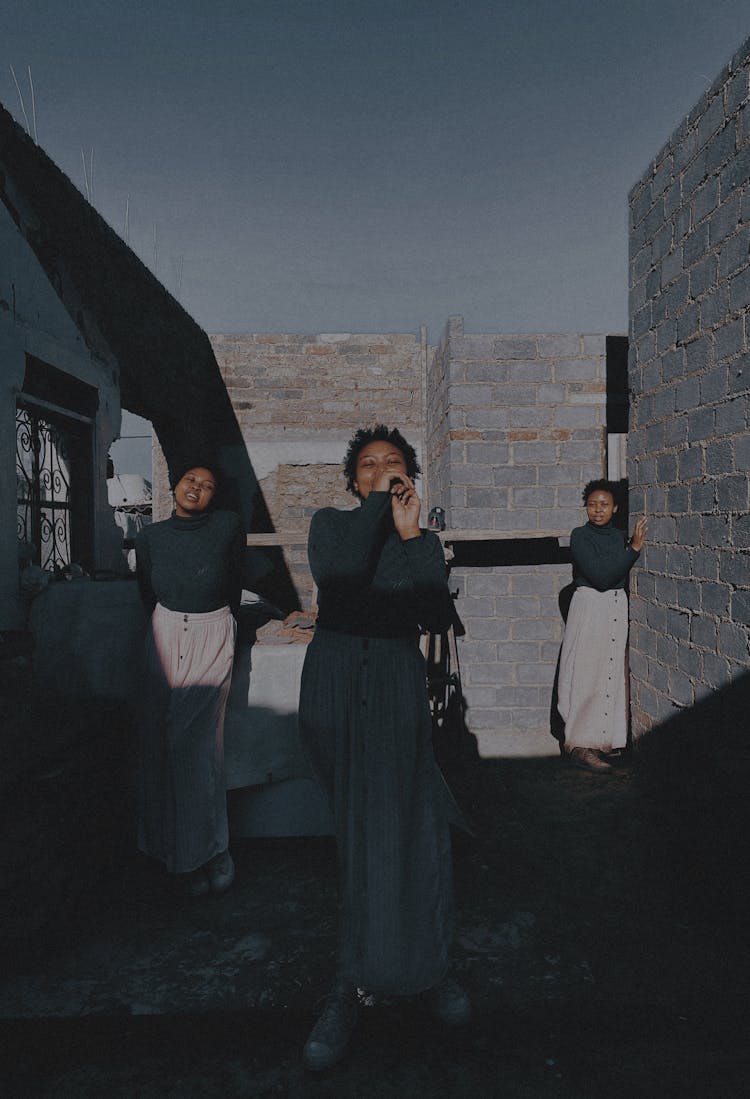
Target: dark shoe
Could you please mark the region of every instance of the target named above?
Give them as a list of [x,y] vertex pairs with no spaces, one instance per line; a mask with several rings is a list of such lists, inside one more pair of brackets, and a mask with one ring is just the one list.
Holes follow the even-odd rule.
[[570,755],[570,760],[573,766],[593,772],[606,772],[612,770],[611,764],[604,759],[596,749],[576,747],[571,750]]
[[227,850],[210,860],[207,866],[208,882],[213,893],[218,894],[225,892],[230,888],[234,881],[235,875],[235,868],[231,854]]
[[471,1003],[467,994],[463,988],[454,981],[447,977],[427,992],[425,996],[425,1001],[430,1012],[435,1018],[447,1025],[454,1026],[464,1025],[470,1020],[472,1013]]
[[192,872],[176,874],[176,890],[178,895],[184,897],[193,897],[207,894],[210,890],[210,884],[204,866]]
[[348,988],[335,989],[330,996],[304,1047],[303,1060],[306,1067],[314,1071],[322,1071],[331,1067],[341,1060],[358,1018],[358,1003],[356,990]]

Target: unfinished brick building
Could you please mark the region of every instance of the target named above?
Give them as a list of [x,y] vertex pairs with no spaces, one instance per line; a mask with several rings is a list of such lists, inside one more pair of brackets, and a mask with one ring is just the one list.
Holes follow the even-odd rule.
[[424,328],[420,334],[214,335],[210,339],[271,519],[265,538],[282,546],[301,607],[309,606],[313,587],[306,560],[307,528],[311,514],[321,505],[353,506],[344,490],[341,466],[347,441],[357,427],[380,421],[399,426],[416,446],[423,467],[422,490],[425,508],[442,505],[447,515],[446,545],[452,560],[451,582],[466,635],[459,639],[459,656],[469,724],[483,751],[528,754],[557,751],[550,729],[550,708],[562,627],[558,593],[571,580],[566,537],[581,520],[581,488],[593,476],[623,476],[621,453],[625,338],[599,335],[539,335],[465,334],[462,317],[451,317],[437,347],[428,346]]

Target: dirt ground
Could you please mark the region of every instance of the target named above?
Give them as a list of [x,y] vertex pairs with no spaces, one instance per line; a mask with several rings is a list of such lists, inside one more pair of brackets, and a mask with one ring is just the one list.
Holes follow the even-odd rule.
[[133,851],[131,728],[126,714],[115,712],[91,725],[56,763],[40,763],[4,789],[0,851],[5,903],[0,1011],[0,1089],[13,1099],[300,1097],[495,1096],[511,1099],[587,1099],[595,1097],[734,1097],[745,1093],[750,1071],[747,911],[748,875],[745,786],[664,781],[665,772],[622,760],[612,775],[596,776],[569,768],[558,758],[475,760],[458,784],[477,835],[454,834],[456,917],[455,973],[471,993],[476,1019],[460,1032],[436,1026],[418,999],[366,1003],[345,1061],[320,1077],[304,1071],[300,1051],[331,978],[335,935],[336,871],[332,839],[247,840],[236,843],[237,883],[225,897],[174,898],[157,867]]

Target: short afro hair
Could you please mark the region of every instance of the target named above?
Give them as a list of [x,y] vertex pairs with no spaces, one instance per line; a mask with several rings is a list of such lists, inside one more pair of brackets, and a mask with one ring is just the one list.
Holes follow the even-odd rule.
[[356,478],[356,468],[359,454],[364,447],[375,441],[385,441],[398,448],[401,452],[405,459],[407,475],[413,480],[421,473],[421,468],[418,462],[415,449],[406,440],[397,428],[389,429],[385,424],[378,424],[371,428],[360,428],[349,442],[344,461],[344,472],[346,480],[346,489],[354,495],[359,496],[354,485]]
[[585,486],[582,493],[583,504],[585,506],[590,496],[597,491],[603,491],[607,492],[612,496],[614,504],[618,506],[619,486],[616,482],[603,478],[590,480]]
[[209,470],[215,479],[217,490],[220,488],[222,479],[219,466],[215,458],[210,455],[193,455],[190,459],[184,458],[174,463],[169,470],[169,487],[173,491],[186,473],[193,469],[201,468]]

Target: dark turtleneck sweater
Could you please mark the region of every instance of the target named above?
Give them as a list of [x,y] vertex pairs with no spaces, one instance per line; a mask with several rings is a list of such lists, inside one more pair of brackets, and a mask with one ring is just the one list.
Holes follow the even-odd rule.
[[573,579],[576,587],[589,587],[599,591],[604,591],[624,588],[630,570],[639,556],[639,552],[625,544],[626,536],[623,531],[609,523],[601,528],[589,522],[572,530],[570,543],[573,565]]
[[350,511],[326,508],[316,512],[311,521],[308,545],[310,567],[319,590],[317,624],[321,628],[357,636],[391,638],[416,636],[420,626],[436,632],[447,628],[452,619],[453,607],[448,587],[444,553],[439,539],[429,531],[402,541],[393,524],[390,492],[371,491],[360,507]]
[[170,519],[144,527],[138,534],[135,542],[138,582],[143,601],[150,612],[157,602],[169,610],[193,614],[209,612],[228,605],[236,614],[241,594],[241,564],[244,540],[239,516],[233,512],[217,510],[182,518],[173,513]]

